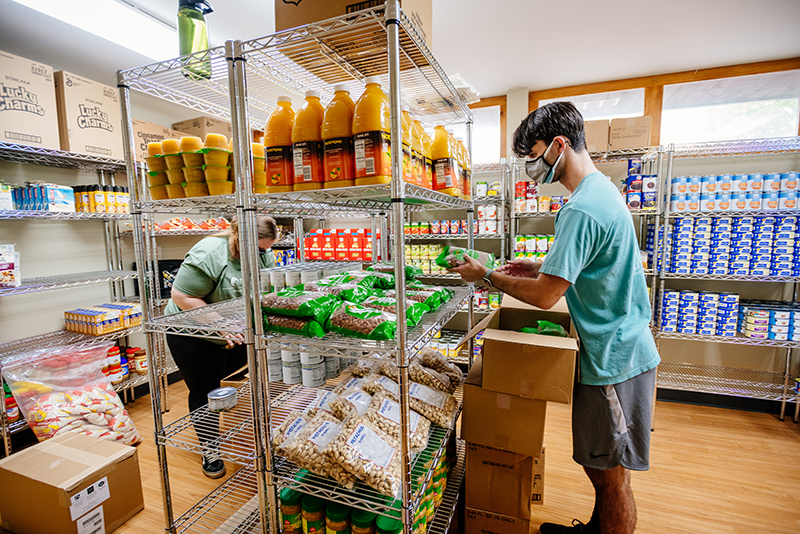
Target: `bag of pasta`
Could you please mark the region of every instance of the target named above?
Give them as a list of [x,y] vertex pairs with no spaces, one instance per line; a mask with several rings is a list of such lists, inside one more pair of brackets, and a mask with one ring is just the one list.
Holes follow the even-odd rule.
[[345,420],[348,416],[353,415],[362,416],[367,410],[372,400],[371,395],[360,388],[350,388],[329,403],[334,415],[341,420]]
[[[426,304],[409,299],[405,299],[405,304],[407,323],[408,327],[414,327],[420,322],[424,314],[431,310]],[[396,312],[396,299],[391,297],[379,296],[372,296],[361,302],[362,306],[392,313]]]
[[286,418],[273,432],[273,443],[274,447],[278,447],[284,442],[297,436],[304,427],[310,422],[311,418],[306,414],[293,409],[286,417]]
[[319,292],[308,291],[298,288],[288,288],[276,293],[263,294],[261,298],[262,310],[266,313],[279,315],[312,318],[323,324],[340,302],[336,297]]
[[374,340],[394,340],[397,327],[396,316],[392,313],[380,311],[349,302],[344,302],[333,312],[325,324],[327,330],[346,336]]
[[[389,399],[381,392],[373,397],[369,409],[363,417],[369,420],[400,444],[400,420],[400,404],[393,400]],[[411,409],[409,413],[410,437],[410,447],[414,453],[420,452],[427,446],[430,429],[430,421]]]
[[355,486],[355,477],[346,470],[339,464],[330,462],[328,457],[323,451],[340,435],[344,425],[331,415],[321,413],[315,417],[293,438],[284,442],[277,448],[278,452],[300,467],[320,476],[331,478],[349,490]]
[[326,447],[325,453],[332,464],[339,466],[385,496],[398,498],[401,487],[401,455],[399,444],[392,438],[383,432],[372,423],[356,415],[344,422],[342,430]]
[[324,337],[325,331],[322,325],[316,319],[268,314],[264,314],[264,327],[265,331],[301,335],[307,337],[315,337],[319,338]]

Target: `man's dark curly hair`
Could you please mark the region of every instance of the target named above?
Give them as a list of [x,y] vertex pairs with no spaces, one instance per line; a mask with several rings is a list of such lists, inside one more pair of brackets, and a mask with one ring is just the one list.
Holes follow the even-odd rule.
[[564,101],[549,103],[531,112],[521,123],[512,136],[512,145],[514,153],[521,158],[529,155],[532,147],[536,142],[541,140],[548,146],[556,136],[563,136],[567,137],[573,150],[577,152],[586,149],[584,126],[584,119],[573,103]]

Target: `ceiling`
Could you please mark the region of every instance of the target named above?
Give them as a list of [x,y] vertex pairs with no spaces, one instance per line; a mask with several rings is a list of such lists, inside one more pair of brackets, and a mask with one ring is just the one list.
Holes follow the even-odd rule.
[[[478,89],[482,96],[496,96],[517,88],[539,89],[800,56],[800,0],[673,0],[666,2],[631,0],[612,0],[545,2],[525,0],[486,2],[479,0],[434,0],[433,53],[446,72],[459,74]],[[0,50],[37,60],[112,85],[115,71],[153,62],[148,58],[8,0],[0,0]],[[212,47],[230,39],[249,39],[274,32],[273,0],[210,0],[216,11],[208,17]],[[174,22],[177,0],[125,0],[166,21]]]

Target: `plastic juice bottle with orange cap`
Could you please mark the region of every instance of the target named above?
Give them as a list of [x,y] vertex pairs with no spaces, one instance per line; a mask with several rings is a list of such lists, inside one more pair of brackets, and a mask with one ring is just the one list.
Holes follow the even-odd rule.
[[334,86],[335,96],[325,109],[322,126],[324,187],[328,189],[355,185],[355,167],[352,129],[355,105],[350,96],[346,85],[342,84]]
[[411,146],[413,142],[413,133],[412,135],[413,122],[408,112],[408,108],[404,105],[401,110],[402,114],[401,118],[402,134],[403,139],[402,144],[402,169],[403,179],[409,183],[416,184],[416,180],[413,171],[412,149]]
[[366,78],[366,87],[365,91],[355,104],[355,110],[353,122],[356,185],[387,184],[391,182],[391,133],[390,104],[389,100],[382,90],[379,77],[375,76]]
[[424,188],[433,189],[433,172],[434,172],[431,147],[433,140],[426,130],[422,126],[420,122],[419,124],[420,130],[422,135],[422,139],[424,154],[425,166],[422,185]]
[[414,183],[419,186],[424,186],[425,166],[425,152],[423,142],[423,131],[421,123],[416,120],[412,120],[412,175],[414,179]]
[[434,139],[431,147],[431,151],[434,169],[433,178],[433,189],[440,192],[451,195],[456,196],[460,193],[461,187],[457,167],[457,154],[453,143],[449,134],[442,125],[435,126],[434,135]]
[[323,189],[322,146],[321,130],[324,114],[324,109],[321,103],[319,94],[315,91],[306,91],[305,96],[305,102],[297,113],[292,134],[292,148],[294,168],[294,191],[302,191]]
[[277,107],[270,115],[266,123],[264,141],[266,153],[267,193],[273,193],[288,192],[293,190],[294,173],[292,159],[292,132],[294,124],[295,114],[291,104],[291,97],[279,96],[277,100]]

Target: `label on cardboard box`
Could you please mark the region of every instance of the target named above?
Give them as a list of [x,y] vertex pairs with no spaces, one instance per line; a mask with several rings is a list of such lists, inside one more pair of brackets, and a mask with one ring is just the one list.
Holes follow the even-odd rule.
[[604,152],[608,150],[609,142],[609,129],[610,125],[609,120],[597,120],[595,121],[585,121],[584,125],[586,145],[589,152]]
[[103,511],[103,507],[99,506],[98,508],[90,512],[76,521],[78,534],[105,534],[106,531]]
[[147,144],[153,142],[161,142],[165,139],[172,138],[172,132],[169,128],[152,123],[137,119],[133,119],[133,134],[135,146],[135,159],[138,161],[144,161],[144,158],[148,156]]
[[83,515],[89,510],[101,503],[110,498],[108,478],[104,477],[74,495],[70,499],[70,514],[73,521]]
[[232,128],[231,123],[211,116],[202,116],[177,122],[172,124],[172,129],[182,133],[182,135],[190,135],[199,137],[204,139],[206,134],[211,133],[215,133],[225,135],[229,140],[232,135]]
[[530,521],[528,520],[480,510],[467,507],[465,515],[465,534],[529,534],[530,526]]
[[649,146],[652,121],[652,117],[646,116],[632,118],[614,119],[610,122],[609,150],[616,150],[626,148],[636,148]]

